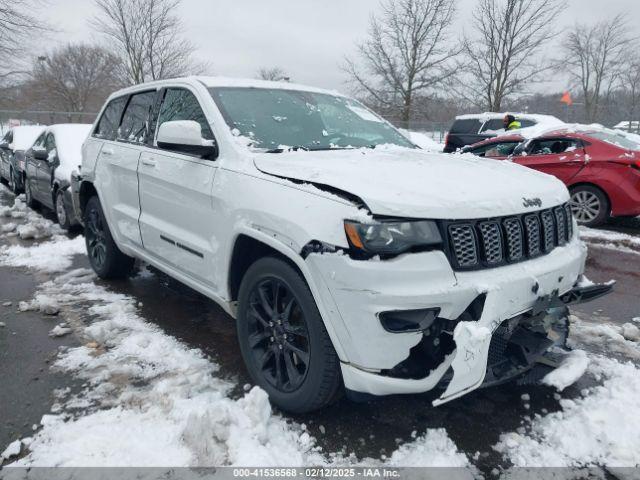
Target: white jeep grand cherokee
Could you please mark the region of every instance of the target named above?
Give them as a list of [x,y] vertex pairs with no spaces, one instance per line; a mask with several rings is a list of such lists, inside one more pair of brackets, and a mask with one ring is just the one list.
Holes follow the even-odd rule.
[[137,257],[216,301],[236,320],[241,352],[249,374],[280,408],[298,413],[326,406],[343,387],[352,397],[433,391],[435,406],[483,386],[502,382],[532,370],[553,346],[563,346],[568,332],[568,305],[606,293],[608,286],[578,287],[587,254],[570,214],[567,189],[557,179],[508,162],[422,152],[389,124],[357,102],[336,93],[285,83],[198,77],[148,83],[116,92],[109,98],[83,148],[83,163],[77,187],[91,265],[103,279],[128,275]]

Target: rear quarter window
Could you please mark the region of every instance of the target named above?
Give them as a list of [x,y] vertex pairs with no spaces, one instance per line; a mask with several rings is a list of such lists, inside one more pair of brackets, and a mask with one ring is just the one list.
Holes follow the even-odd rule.
[[477,119],[464,119],[462,120],[455,120],[450,130],[450,133],[455,134],[477,134],[481,126],[481,122]]
[[126,97],[122,97],[111,100],[105,109],[92,135],[97,138],[109,140],[115,140],[117,131],[124,106],[126,102]]

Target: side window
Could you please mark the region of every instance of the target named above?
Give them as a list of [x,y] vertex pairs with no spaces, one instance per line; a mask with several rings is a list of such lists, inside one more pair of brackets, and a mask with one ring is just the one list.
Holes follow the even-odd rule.
[[93,133],[93,136],[101,139],[114,140],[116,136],[116,131],[120,122],[121,115],[126,101],[126,97],[120,97],[111,101],[105,109]]
[[478,119],[461,119],[455,120],[450,130],[450,133],[455,134],[477,134],[481,126],[481,121]]
[[49,152],[54,151],[56,147],[54,135],[50,133],[46,135],[45,142],[45,147],[48,153]]
[[153,106],[156,95],[156,91],[151,91],[132,95],[123,115],[121,124],[117,131],[117,140],[142,144],[146,142],[148,131],[149,114]]
[[522,119],[524,120],[519,120],[522,128],[530,127],[536,125],[536,122],[535,122],[531,120],[526,120]]
[[46,133],[42,133],[36,140],[34,143],[31,148],[35,150],[39,149],[43,151],[46,147],[45,148],[45,143],[47,135]]
[[501,119],[492,119],[485,122],[481,129],[481,133],[503,131],[504,129],[503,120]]
[[572,152],[582,147],[579,141],[572,139],[552,138],[550,139],[540,139],[533,142],[530,150],[530,154],[535,155],[552,155]]
[[166,92],[159,114],[157,125],[159,126],[168,121],[191,120],[198,122],[201,126],[202,136],[205,139],[210,140],[214,139],[213,133],[201,107],[197,99],[192,92],[185,89],[175,88],[169,88]]

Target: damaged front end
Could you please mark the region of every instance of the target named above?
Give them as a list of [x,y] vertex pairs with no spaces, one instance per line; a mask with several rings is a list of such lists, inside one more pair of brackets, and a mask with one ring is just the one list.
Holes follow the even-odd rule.
[[401,379],[422,379],[429,375],[455,352],[455,357],[435,388],[442,394],[434,401],[434,405],[440,405],[456,398],[474,389],[498,385],[517,378],[528,383],[539,380],[547,373],[558,365],[553,347],[567,350],[566,343],[569,333],[569,305],[587,302],[611,292],[613,283],[583,287],[577,286],[562,296],[556,292],[539,298],[529,311],[499,323],[492,329],[481,326],[487,297],[483,294],[477,297],[458,319],[452,320],[427,315],[421,324],[423,336],[420,342],[412,348],[408,357],[393,368],[380,372],[385,376]]

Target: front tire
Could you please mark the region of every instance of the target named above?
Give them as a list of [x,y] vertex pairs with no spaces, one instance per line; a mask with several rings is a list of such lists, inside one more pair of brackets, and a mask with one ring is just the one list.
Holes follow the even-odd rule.
[[115,243],[113,239],[107,223],[99,200],[97,196],[93,196],[89,200],[86,207],[84,219],[85,223],[85,238],[88,256],[91,265],[93,269],[100,278],[107,279],[116,279],[128,277],[133,268],[134,262],[134,258],[128,256],[121,252]]
[[71,225],[70,226],[69,216],[66,207],[64,199],[64,193],[60,188],[56,193],[54,200],[54,210],[56,214],[57,220],[61,228],[65,230],[69,230]]
[[20,189],[19,182],[16,176],[16,174],[12,166],[9,171],[8,185],[10,189],[13,193],[17,195],[20,193]]
[[588,227],[596,227],[605,223],[609,217],[610,209],[610,203],[607,197],[603,191],[597,187],[589,185],[581,185],[571,189],[571,195],[570,204],[573,215],[579,224]]
[[37,203],[33,196],[31,184],[29,178],[25,176],[24,180],[25,198],[26,205],[30,208],[34,208],[35,207]]
[[247,271],[240,286],[237,325],[238,338],[244,362],[253,381],[267,392],[273,404],[286,411],[294,413],[305,413],[323,408],[334,400],[341,384],[339,360],[327,332],[313,297],[305,281],[297,271],[284,261],[273,257],[265,257],[255,262]]

